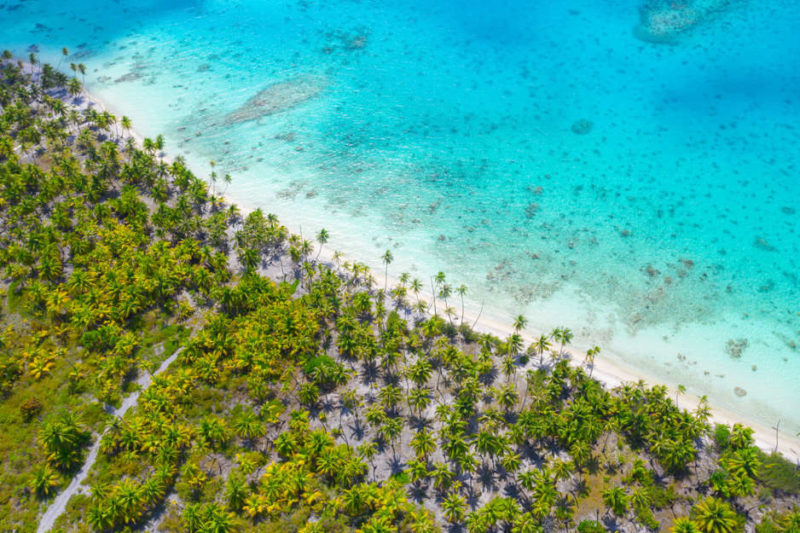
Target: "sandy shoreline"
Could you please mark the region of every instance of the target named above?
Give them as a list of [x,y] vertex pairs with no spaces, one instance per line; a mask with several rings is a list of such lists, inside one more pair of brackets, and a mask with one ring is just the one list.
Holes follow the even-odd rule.
[[[595,359],[592,377],[610,387],[615,387],[623,383],[642,380],[651,385],[666,385],[673,394],[677,392],[675,387],[653,375],[649,375],[639,369],[623,367],[613,363],[603,357],[609,352],[603,352]],[[712,422],[726,424],[741,423],[753,429],[756,446],[769,453],[776,450],[776,430],[752,420],[745,415],[718,407],[709,399]],[[471,325],[477,320],[476,331],[484,333],[490,333],[504,339],[514,332],[513,327],[505,320],[483,313],[476,302],[465,299],[464,323]],[[800,438],[780,431],[777,449],[785,458],[800,465]],[[119,117],[123,115],[97,97],[84,89],[78,97],[84,99],[82,107],[95,107],[102,111],[109,111]],[[573,365],[578,366],[582,364],[586,350],[574,345],[565,345],[565,351],[572,355],[571,360]],[[688,393],[682,393],[679,400],[681,408],[693,410],[700,404],[700,398]],[[542,332],[527,328],[521,333],[525,343],[531,343]],[[333,250],[326,245],[319,258],[328,263],[333,263]],[[128,135],[141,145],[145,138],[133,130],[129,130]],[[433,300],[430,290],[422,290],[419,295],[429,303]],[[373,269],[371,273],[378,282],[384,277],[383,271],[378,272]],[[226,202],[238,205],[245,212],[243,206],[230,197],[224,197]],[[398,280],[389,275],[389,283],[393,286],[398,284]],[[291,232],[295,229],[287,225]]]

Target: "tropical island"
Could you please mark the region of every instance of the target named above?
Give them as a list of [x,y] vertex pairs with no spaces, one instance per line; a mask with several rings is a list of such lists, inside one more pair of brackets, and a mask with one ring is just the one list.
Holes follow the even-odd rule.
[[88,106],[76,63],[71,77],[31,55],[23,62],[4,52],[0,69],[0,413],[3,428],[0,494],[0,529],[14,531],[442,531],[558,531],[791,532],[800,530],[800,472],[789,460],[755,446],[752,430],[742,424],[713,424],[706,402],[689,411],[663,387],[634,382],[609,389],[591,376],[600,347],[578,359],[567,349],[572,333],[564,326],[526,346],[521,333],[527,321],[520,315],[507,338],[479,332],[449,305],[467,289],[450,287],[445,273],[435,275],[433,296],[426,302],[421,295],[423,282],[401,273],[390,287],[391,251],[384,254],[385,272],[373,273],[359,262],[320,259],[330,235],[324,229],[312,240],[293,234],[273,216],[258,210],[246,214],[224,200],[216,187],[229,176],[196,177],[181,158],[165,159],[164,138],[134,140],[129,120]]

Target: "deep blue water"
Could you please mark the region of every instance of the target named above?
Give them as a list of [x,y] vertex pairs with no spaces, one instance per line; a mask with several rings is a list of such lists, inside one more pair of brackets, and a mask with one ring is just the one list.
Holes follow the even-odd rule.
[[[87,85],[118,113],[128,115],[144,135],[164,133],[171,153],[185,155],[201,175],[211,159],[235,177],[226,193],[245,207],[262,206],[307,235],[324,226],[334,234],[333,246],[378,267],[384,249],[394,249],[393,272],[407,271],[423,279],[442,269],[453,284],[467,283],[473,304],[486,304],[485,314],[503,318],[523,312],[536,330],[566,324],[576,332],[579,345],[601,344],[604,357],[711,396],[714,403],[798,432],[800,395],[794,379],[800,369],[800,59],[800,5],[790,0],[677,2],[670,6],[681,16],[696,10],[685,30],[641,38],[639,0],[542,2],[348,1],[263,1],[104,2],[84,0],[70,3],[7,0],[0,4],[0,45],[24,55],[35,44],[42,55],[57,64],[62,45],[88,67]],[[237,124],[228,115],[270,85],[268,106],[274,114]],[[731,356],[733,344],[744,347],[739,358]]]

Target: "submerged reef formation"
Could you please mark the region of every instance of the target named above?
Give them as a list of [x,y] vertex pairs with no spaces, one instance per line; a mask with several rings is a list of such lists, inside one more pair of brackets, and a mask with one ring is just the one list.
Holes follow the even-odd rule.
[[296,77],[288,80],[274,83],[261,90],[233,112],[226,116],[225,123],[229,125],[241,123],[287,111],[317,96],[324,90],[326,83],[324,78],[306,75]]
[[733,0],[646,0],[640,8],[640,23],[634,29],[635,36],[643,41],[658,43],[673,43],[679,34],[683,33],[706,21],[715,14],[733,5]]

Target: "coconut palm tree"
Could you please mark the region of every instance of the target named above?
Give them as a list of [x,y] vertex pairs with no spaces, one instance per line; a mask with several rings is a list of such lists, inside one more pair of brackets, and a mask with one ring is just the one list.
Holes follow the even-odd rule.
[[610,512],[617,516],[622,517],[627,513],[628,507],[628,497],[623,487],[617,486],[613,487],[609,487],[602,491],[602,498],[608,512]]
[[80,459],[80,451],[89,439],[89,433],[79,425],[74,414],[67,411],[63,411],[52,419],[45,423],[39,435],[39,441],[47,455],[48,461],[60,468],[67,470],[76,465]]
[[464,316],[464,297],[467,292],[467,285],[462,284],[456,288],[456,293],[460,296],[461,304],[461,314],[459,322],[463,324]]
[[45,463],[40,465],[34,470],[31,483],[32,483],[33,492],[40,497],[47,497],[51,495],[60,484],[60,479],[56,471],[51,468],[49,464]]
[[562,353],[565,345],[570,343],[574,336],[572,331],[568,328],[562,328],[558,331],[560,331],[559,340],[561,344],[560,353]]
[[550,349],[551,345],[549,341],[549,335],[541,334],[538,339],[534,342],[533,346],[538,353],[540,357],[540,366],[544,365],[543,364],[543,356],[544,352]]
[[455,476],[446,463],[436,462],[438,463],[434,463],[434,468],[431,472],[431,476],[434,481],[434,487],[441,492],[445,490],[452,482]]
[[448,495],[442,502],[442,508],[445,518],[452,524],[462,524],[465,517],[467,507],[465,498],[455,491],[451,491]]
[[688,518],[684,517],[676,518],[671,529],[671,533],[701,533],[701,531],[698,527],[693,521]]
[[589,368],[589,377],[591,377],[593,372],[595,363],[596,357],[600,352],[600,348],[597,346],[595,346],[587,350],[584,362]]
[[393,255],[391,251],[387,249],[383,255],[382,260],[385,265],[385,284],[384,293],[388,287],[388,266],[392,263],[394,259]]
[[414,388],[409,392],[407,400],[409,407],[416,411],[419,416],[429,405],[432,401],[429,388]]
[[317,262],[322,251],[323,245],[328,242],[329,238],[329,234],[326,229],[322,228],[317,235],[316,239],[320,246],[319,247],[318,253],[314,261]]
[[726,502],[710,496],[697,503],[692,509],[691,514],[692,520],[697,526],[702,533],[733,533],[741,531],[741,519]]
[[753,430],[736,422],[731,429],[728,441],[731,447],[735,450],[741,449],[752,446],[754,441],[753,438]]
[[423,428],[412,437],[410,444],[418,459],[424,460],[426,461],[430,454],[436,450],[436,444],[432,434],[428,429]]
[[506,340],[505,344],[508,355],[512,356],[520,353],[523,347],[523,342],[522,338],[519,333],[514,332]]

